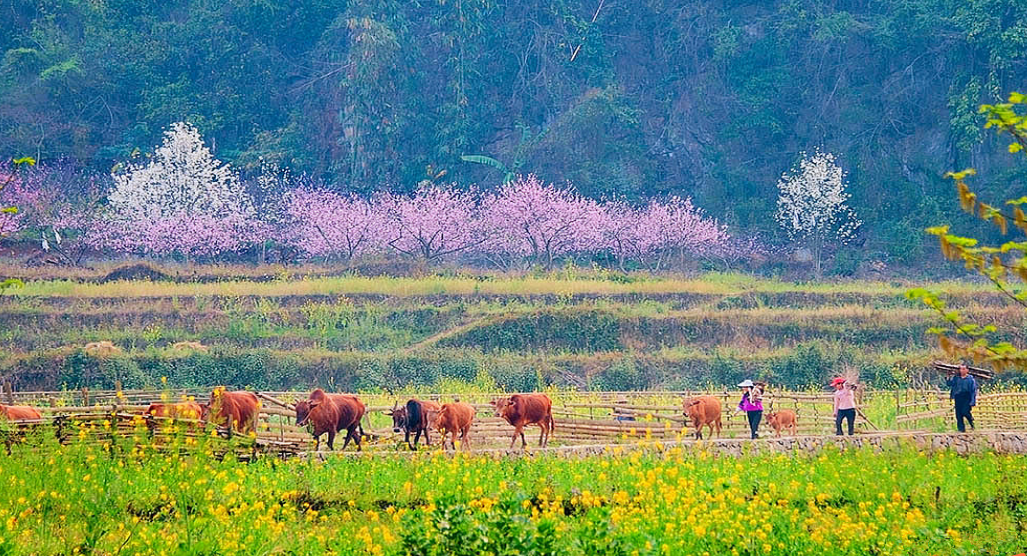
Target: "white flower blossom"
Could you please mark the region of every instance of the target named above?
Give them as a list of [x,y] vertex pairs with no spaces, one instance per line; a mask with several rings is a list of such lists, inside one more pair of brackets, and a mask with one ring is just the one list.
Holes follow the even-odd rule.
[[783,174],[778,183],[779,195],[777,204],[776,221],[785,229],[791,239],[809,241],[815,255],[818,274],[820,269],[820,250],[824,241],[834,236],[844,243],[854,238],[862,222],[856,218],[854,211],[846,204],[850,197],[845,180],[845,173],[836,163],[833,153],[821,153],[818,148],[811,157],[803,152],[799,166]]
[[188,123],[179,122],[171,125],[165,133],[163,144],[155,151],[151,160],[144,164],[129,165],[125,171],[114,175],[115,188],[109,196],[109,203],[120,217],[132,220],[148,220],[172,216],[181,213],[218,217],[232,215],[247,217],[255,213],[251,198],[246,192],[237,174],[227,165],[216,159],[204,144],[198,130]]

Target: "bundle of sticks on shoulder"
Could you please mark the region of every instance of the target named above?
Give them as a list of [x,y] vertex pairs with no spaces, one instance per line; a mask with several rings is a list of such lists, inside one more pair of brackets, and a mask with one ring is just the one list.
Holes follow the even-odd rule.
[[[978,367],[971,366],[967,366],[970,375],[980,379],[990,380],[994,378],[994,372],[990,370]],[[932,364],[936,370],[951,374],[957,373],[959,368],[959,364],[951,364],[937,361]]]

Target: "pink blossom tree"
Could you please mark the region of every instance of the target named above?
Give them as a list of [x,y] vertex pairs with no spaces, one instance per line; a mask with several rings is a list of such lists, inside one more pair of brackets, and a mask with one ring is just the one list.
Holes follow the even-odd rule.
[[689,199],[673,197],[664,202],[652,200],[639,215],[637,240],[634,244],[637,259],[652,270],[660,270],[666,263],[668,258],[676,256],[681,263],[687,255],[698,256],[708,254],[727,244],[730,239],[725,227],[713,219],[707,219],[701,210],[695,207]]
[[102,222],[100,209],[105,196],[102,177],[92,174],[83,174],[81,170],[67,164],[58,162],[38,168],[26,174],[26,181],[37,192],[33,199],[25,204],[26,217],[30,227],[38,234],[42,249],[48,253],[45,263],[76,266],[81,264],[90,246],[83,240],[88,231]]
[[387,218],[386,235],[387,245],[399,253],[419,258],[428,263],[464,251],[481,244],[485,239],[474,192],[461,191],[452,186],[444,186],[425,183],[411,196],[387,194],[375,198],[373,202]]
[[372,205],[368,200],[352,195],[345,196],[325,189],[301,188],[287,194],[284,212],[285,227],[284,232],[284,241],[311,256],[323,257],[326,262],[333,257],[349,260],[361,256],[377,252],[383,248],[386,234],[386,218],[378,206]]
[[726,247],[730,241],[726,228],[713,219],[706,218],[701,210],[694,206],[689,199],[673,197],[665,201],[653,200],[643,207],[634,207],[622,201],[611,201],[603,204],[604,215],[598,228],[602,231],[604,245],[617,259],[623,270],[626,260],[635,260],[653,272],[664,268],[675,256],[681,263],[688,256],[706,256],[711,255]]
[[496,192],[485,197],[482,203],[482,212],[484,224],[489,233],[482,249],[487,253],[509,259],[518,257],[531,262],[551,267],[556,259],[573,253],[595,251],[602,243],[602,232],[597,225],[604,220],[601,204],[581,196],[569,188],[560,188],[543,182],[532,174],[503,185]]

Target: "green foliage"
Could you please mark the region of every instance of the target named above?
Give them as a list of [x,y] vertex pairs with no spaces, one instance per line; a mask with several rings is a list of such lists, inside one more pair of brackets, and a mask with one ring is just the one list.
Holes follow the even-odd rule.
[[81,350],[76,350],[65,358],[57,380],[58,385],[71,388],[77,388],[85,386],[103,389],[114,389],[119,381],[123,388],[153,388],[158,382],[160,375],[147,374],[147,370],[131,357],[123,355],[116,355],[100,358],[92,356]]
[[409,554],[419,554],[427,556],[476,556],[482,554],[502,554],[514,551],[521,554],[546,555],[554,556],[559,553],[555,523],[548,520],[536,521],[528,518],[515,502],[499,505],[483,519],[475,514],[468,505],[450,500],[442,500],[426,520],[418,516],[407,519],[401,533],[401,552]]
[[650,386],[638,366],[636,357],[628,355],[621,360],[613,363],[592,377],[590,386],[593,390],[604,391],[620,391],[643,390]]
[[[365,457],[331,457],[315,462],[264,457],[243,460],[223,451],[232,445],[206,434],[193,438],[168,431],[155,451],[153,437],[141,423],[129,436],[110,435],[99,422],[60,442],[49,426],[0,455],[0,474],[21,488],[0,488],[0,508],[17,514],[4,520],[0,551],[12,554],[137,554],[149,552],[204,554],[250,554],[259,546],[296,556],[314,556],[328,552],[385,556],[455,554],[596,556],[678,554],[818,555],[1015,554],[1022,547],[1021,521],[1027,489],[1022,478],[1027,469],[1025,458],[989,452],[964,455],[920,449],[906,438],[877,449],[823,450],[818,453],[761,454],[716,458],[702,451],[670,446],[567,458],[546,454],[510,458],[419,453],[404,457],[365,451]],[[235,440],[235,449],[245,451],[249,440]],[[967,467],[974,469],[974,481],[967,480]]]
[[776,371],[773,381],[774,384],[780,384],[788,388],[801,388],[811,386],[821,386],[840,371],[837,357],[830,357],[818,343],[799,344],[790,355],[786,356]]
[[[1027,309],[1027,292],[1022,285],[1027,279],[1027,241],[1005,241],[998,245],[991,245],[977,238],[952,234],[949,225],[929,227],[926,232],[939,238],[942,254],[948,259],[962,262],[967,269],[986,278],[1011,301]],[[941,347],[950,355],[971,358],[978,362],[984,362],[1000,370],[1010,368],[1027,369],[1027,350],[997,336],[998,329],[994,324],[981,325],[957,311],[949,309],[939,295],[925,288],[915,288],[906,293],[909,298],[921,302],[944,317],[946,325],[928,330],[938,336]],[[966,180],[978,173],[973,167],[957,172],[948,172],[946,176],[955,182],[960,206],[966,213],[990,224],[1004,236],[1009,233],[1010,225],[1020,236],[1027,235],[1027,217],[1021,205],[1027,203],[1027,198],[1010,199],[1000,207],[981,201],[977,193],[972,191]],[[1011,139],[1008,149],[1008,153],[1020,153],[1027,145],[1027,96],[1013,91],[1006,103],[980,106],[980,112],[987,115],[985,128],[994,128],[998,134],[1008,134]],[[1015,286],[1010,280],[1019,282]]]
[[461,155],[461,160],[474,163],[481,164],[495,168],[503,172],[503,178],[502,183],[506,183],[512,181],[515,177],[513,172],[509,169],[502,162],[490,157],[482,155]]

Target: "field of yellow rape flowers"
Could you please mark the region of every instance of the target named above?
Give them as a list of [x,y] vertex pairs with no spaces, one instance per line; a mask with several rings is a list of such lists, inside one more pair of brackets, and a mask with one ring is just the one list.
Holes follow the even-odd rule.
[[1014,554],[1024,551],[1023,528],[1027,513],[1027,457],[990,454],[962,457],[951,454],[924,454],[911,449],[876,454],[870,451],[827,451],[820,454],[715,458],[699,450],[676,448],[642,451],[613,447],[607,455],[575,458],[540,455],[512,458],[422,452],[403,456],[365,454],[319,460],[260,458],[248,463],[217,456],[205,437],[175,439],[156,447],[144,431],[109,444],[77,441],[59,445],[45,430],[0,457],[0,554],[391,554],[445,555],[516,554],[607,555],[706,554],[711,555],[802,554]]

